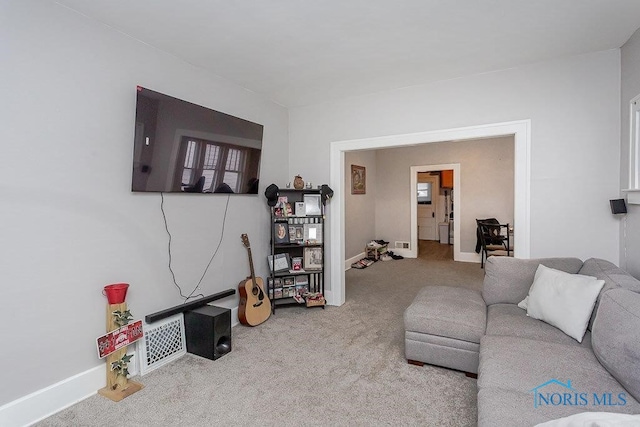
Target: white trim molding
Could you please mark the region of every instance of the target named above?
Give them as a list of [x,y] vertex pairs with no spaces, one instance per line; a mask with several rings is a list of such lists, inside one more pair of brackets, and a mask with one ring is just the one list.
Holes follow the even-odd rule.
[[640,204],[640,189],[624,189],[621,191],[627,194],[627,203],[630,204]]
[[345,257],[344,229],[345,225],[344,164],[345,152],[417,145],[444,141],[477,139],[513,135],[515,144],[514,203],[514,226],[517,230],[514,239],[514,256],[521,258],[530,258],[530,164],[531,120],[525,120],[432,131],[409,134],[385,136],[353,140],[335,141],[330,144],[330,185],[334,190],[334,196],[331,203],[327,205],[329,212],[327,222],[330,229],[330,276],[331,298],[326,298],[329,305],[342,305],[345,301]]
[[[637,190],[640,191],[640,94],[630,100],[629,118],[630,122],[629,145],[629,190],[633,191]],[[630,201],[629,203],[634,203]]]
[[104,364],[80,373],[0,407],[0,424],[4,427],[13,427],[30,425],[42,420],[95,394],[106,385],[106,372]]
[[347,271],[352,268],[351,265],[352,264],[366,257],[366,255],[363,251],[355,256],[350,258],[350,259],[345,260],[345,271]]

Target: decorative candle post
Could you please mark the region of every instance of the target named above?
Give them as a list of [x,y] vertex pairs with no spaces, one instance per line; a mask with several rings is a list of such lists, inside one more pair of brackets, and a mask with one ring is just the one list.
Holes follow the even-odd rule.
[[127,367],[131,357],[126,354],[127,345],[142,337],[142,324],[141,320],[128,324],[132,318],[125,302],[126,292],[129,285],[121,283],[105,286],[105,290],[108,301],[106,313],[106,326],[107,334],[97,339],[99,357],[107,356],[106,363],[106,372],[107,384],[105,388],[99,390],[98,393],[114,401],[119,401],[141,389],[143,385],[127,379],[128,371]]

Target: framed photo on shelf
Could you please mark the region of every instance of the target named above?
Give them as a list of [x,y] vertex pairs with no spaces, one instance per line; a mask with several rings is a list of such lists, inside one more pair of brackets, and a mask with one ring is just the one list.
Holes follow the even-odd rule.
[[289,238],[291,243],[296,243],[301,244],[304,240],[304,236],[303,225],[299,224],[295,224],[293,225],[289,225]]
[[321,194],[305,194],[303,195],[305,210],[305,216],[316,215],[322,215],[321,204]]
[[323,249],[320,247],[308,247],[304,249],[304,266],[305,270],[321,270],[323,267]]
[[285,202],[283,205],[283,214],[286,218],[287,217],[293,216],[293,212],[291,204],[289,202]]
[[291,271],[299,272],[303,272],[304,271],[303,266],[303,258],[301,257],[292,257],[291,260]]
[[351,165],[351,194],[366,194],[366,168],[363,166]]
[[306,216],[305,210],[305,206],[304,202],[295,202],[295,215],[298,216]]
[[268,284],[270,288],[281,288],[282,286],[282,280],[281,278],[277,278],[273,279],[270,277],[268,279]]
[[274,222],[274,243],[278,244],[285,243],[290,243],[289,236],[289,228],[288,223],[284,222]]
[[274,256],[270,255],[267,256],[267,259],[270,271],[275,272],[289,270],[289,255],[286,253],[279,253]]
[[322,223],[305,223],[303,226],[303,242],[311,244],[318,244],[322,243]]
[[278,197],[278,201],[276,205],[281,207],[286,203],[288,202],[288,197],[286,196],[280,196]]

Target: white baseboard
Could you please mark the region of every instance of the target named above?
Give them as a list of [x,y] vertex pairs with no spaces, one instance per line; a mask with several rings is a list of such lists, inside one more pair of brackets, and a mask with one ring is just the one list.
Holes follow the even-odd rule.
[[337,306],[340,305],[336,303],[333,299],[333,292],[332,294],[331,290],[326,290],[325,288],[325,295],[324,293],[326,304],[329,305]]
[[478,254],[474,252],[468,253],[470,252],[461,252],[460,254],[460,258],[455,261],[466,262],[480,263],[481,261],[480,254]]
[[241,322],[239,322],[238,313],[238,306],[233,307],[235,308],[231,308],[231,319],[232,327],[237,325]]
[[102,364],[35,392],[0,407],[0,425],[4,427],[15,427],[31,425],[97,393],[98,390],[106,386],[106,367]]
[[409,249],[397,248],[389,248],[389,251],[393,252],[394,255],[400,255],[406,258],[417,258],[416,253],[415,253]]
[[367,255],[363,252],[359,254],[346,260],[345,261],[345,271],[348,271],[350,268],[351,270],[351,264],[352,264],[359,260],[364,258]]
[[[8,403],[0,407],[0,427],[20,427],[32,425],[83,400],[96,394],[98,390],[106,387],[106,366],[102,364],[95,367]],[[132,377],[139,374],[139,369],[137,357],[133,357],[129,368]],[[232,326],[239,324],[238,317],[238,306],[231,308]],[[138,349],[134,348],[126,353],[130,354]]]

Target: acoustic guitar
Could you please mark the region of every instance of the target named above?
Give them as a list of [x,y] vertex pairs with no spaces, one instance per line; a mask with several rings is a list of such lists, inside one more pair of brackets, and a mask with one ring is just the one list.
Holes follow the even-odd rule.
[[271,303],[267,295],[264,290],[264,286],[262,278],[256,278],[255,275],[250,245],[247,234],[241,234],[242,241],[248,252],[251,276],[241,282],[239,286],[240,302],[238,312],[239,321],[244,325],[251,326],[256,326],[267,320],[271,314]]

